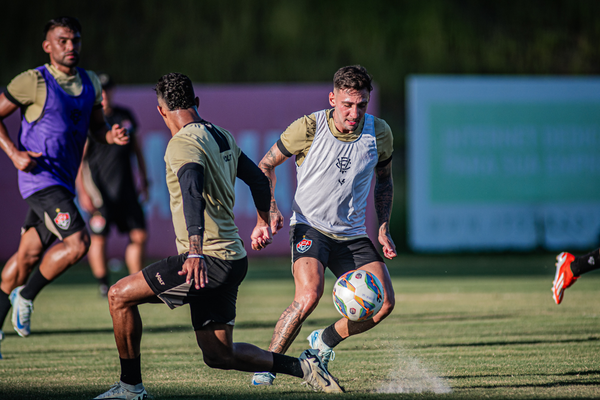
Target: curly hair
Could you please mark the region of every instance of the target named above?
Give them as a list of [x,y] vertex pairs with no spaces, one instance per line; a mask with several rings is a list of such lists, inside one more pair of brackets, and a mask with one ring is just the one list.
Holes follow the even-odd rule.
[[335,89],[341,90],[350,89],[360,91],[367,88],[370,93],[373,89],[372,84],[372,78],[364,67],[360,65],[353,65],[340,68],[335,74],[333,80]]
[[47,22],[44,28],[44,40],[45,40],[49,31],[57,27],[62,27],[67,28],[76,33],[82,34],[82,28],[80,23],[78,19],[73,17],[65,16],[54,18]]
[[191,108],[195,106],[195,95],[192,82],[186,75],[179,73],[169,73],[160,78],[154,89],[156,91],[158,98],[163,100],[170,111],[172,111]]

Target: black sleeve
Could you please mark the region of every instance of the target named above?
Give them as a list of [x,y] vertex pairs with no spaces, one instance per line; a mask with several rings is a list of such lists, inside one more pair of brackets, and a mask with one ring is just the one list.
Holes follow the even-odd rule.
[[249,186],[257,210],[266,212],[270,210],[271,195],[269,182],[267,178],[254,162],[245,155],[242,151],[238,159],[237,176]]
[[376,166],[376,168],[380,168],[384,167],[389,164],[392,160],[392,156],[391,155],[388,159],[379,161]]
[[203,197],[204,169],[202,166],[196,163],[189,163],[182,166],[179,170],[177,174],[182,195],[184,215],[189,236],[196,235],[203,235],[204,227],[204,219],[205,201]]
[[20,107],[23,107],[23,105],[17,100],[13,97],[7,89],[5,89],[3,93],[4,93],[6,98],[12,103]]
[[291,158],[293,154],[288,151],[285,147],[281,139],[279,139],[276,143],[278,148],[282,153],[285,156],[289,158],[290,156]]

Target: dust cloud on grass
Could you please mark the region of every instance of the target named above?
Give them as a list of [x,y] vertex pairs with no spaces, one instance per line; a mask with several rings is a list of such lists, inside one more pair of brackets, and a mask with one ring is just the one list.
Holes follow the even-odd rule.
[[406,354],[402,351],[397,351],[397,364],[391,370],[387,381],[376,391],[380,393],[421,393],[430,392],[436,394],[442,394],[451,393],[452,390],[447,379],[439,376],[435,373],[431,367],[427,366],[421,361]]

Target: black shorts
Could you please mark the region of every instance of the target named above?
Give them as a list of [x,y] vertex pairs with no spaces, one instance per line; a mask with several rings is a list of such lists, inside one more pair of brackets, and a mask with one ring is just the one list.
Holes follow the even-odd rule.
[[333,239],[306,224],[296,224],[290,228],[290,242],[292,249],[292,258],[294,263],[299,259],[305,257],[316,258],[337,277],[349,271],[357,269],[372,262],[383,262],[383,258],[379,254],[372,243],[368,238],[361,238],[350,240],[339,240]]
[[239,260],[227,261],[208,256],[204,256],[208,272],[208,285],[198,290],[194,288],[194,282],[186,284],[186,275],[177,275],[187,258],[187,252],[176,256],[172,256],[150,265],[142,270],[144,277],[151,288],[157,296],[172,309],[185,304],[190,304],[191,319],[194,329],[198,330],[212,322],[233,325],[236,315],[236,304],[238,288],[246,275],[248,265],[247,256]]
[[90,228],[93,234],[105,236],[109,234],[110,228],[113,224],[117,226],[119,232],[126,233],[136,229],[146,229],[144,214],[142,207],[136,198],[128,197],[117,204],[110,202],[105,202],[97,212],[104,218],[104,224],[93,223],[90,217]]
[[74,195],[67,189],[61,186],[52,186],[34,193],[25,199],[29,207],[23,226],[23,232],[34,226],[38,234],[45,249],[48,248],[57,238],[62,241],[66,237],[85,229],[85,222],[74,202]]

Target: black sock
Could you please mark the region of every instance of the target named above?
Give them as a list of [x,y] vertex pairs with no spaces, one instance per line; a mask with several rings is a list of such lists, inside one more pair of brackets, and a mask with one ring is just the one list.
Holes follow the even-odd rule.
[[97,279],[99,285],[103,285],[110,286],[109,283],[108,274],[103,277]]
[[22,298],[30,300],[34,300],[35,298],[44,287],[50,283],[50,280],[46,279],[41,273],[38,268],[32,275],[27,283],[20,293]]
[[571,265],[571,270],[574,276],[578,276],[584,273],[600,268],[600,254],[599,250],[595,250],[588,254],[583,256],[575,257],[575,259]]
[[121,373],[120,380],[125,383],[132,385],[136,385],[142,382],[141,371],[141,355],[134,359],[126,359],[120,358],[121,369]]
[[299,359],[281,354],[277,353],[273,353],[273,366],[270,372],[274,374],[278,372],[297,377],[301,378],[304,376]]
[[11,302],[10,304],[9,294],[4,293],[1,289],[0,291],[0,330],[1,330],[4,322],[11,308]]
[[324,343],[325,344],[331,348],[333,348],[338,345],[338,344],[344,340],[338,333],[335,329],[335,324],[333,324],[328,327],[324,329],[323,333],[321,338]]

